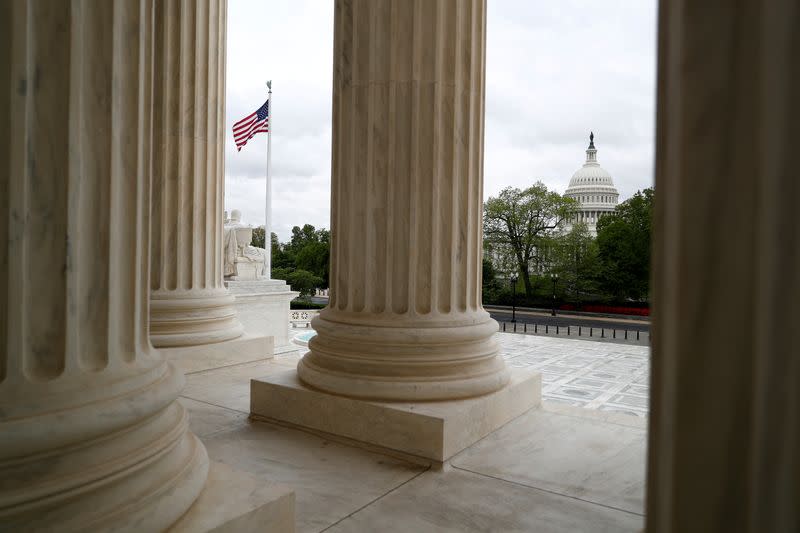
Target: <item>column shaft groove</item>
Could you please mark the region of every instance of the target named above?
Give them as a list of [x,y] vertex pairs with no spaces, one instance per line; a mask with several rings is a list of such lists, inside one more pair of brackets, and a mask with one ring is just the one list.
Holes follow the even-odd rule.
[[194,345],[224,341],[239,337],[243,331],[233,305],[234,299],[224,286],[220,264],[222,260],[221,237],[222,228],[221,197],[223,193],[224,104],[224,59],[225,1],[203,2],[157,2],[155,18],[156,47],[154,108],[157,117],[162,117],[154,131],[153,205],[151,280],[151,338],[154,345],[160,347]]
[[185,411],[176,401],[184,380],[150,345],[148,338],[149,201],[150,181],[153,0],[118,0],[88,4],[80,1],[38,2],[20,0],[0,6],[0,49],[8,50],[0,65],[0,154],[10,155],[0,175],[0,214],[0,235],[4,236],[0,257],[0,430],[0,521],[4,529],[34,531],[165,530],[186,511],[203,487],[208,466],[204,447],[188,429]]
[[492,336],[498,326],[481,307],[480,288],[485,3],[480,0],[453,2],[447,0],[396,2],[381,0],[366,2],[339,0],[335,9],[332,211],[331,300],[314,325],[318,332],[298,369],[301,379],[316,387],[341,394],[388,399],[441,399],[478,395],[498,389],[509,379]]

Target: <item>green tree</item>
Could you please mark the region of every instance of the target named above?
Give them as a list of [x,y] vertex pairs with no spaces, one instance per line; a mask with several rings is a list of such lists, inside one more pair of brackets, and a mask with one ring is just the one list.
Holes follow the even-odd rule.
[[273,257],[281,252],[281,247],[278,236],[275,232],[271,232],[271,250]]
[[542,249],[547,238],[562,228],[567,221],[574,216],[577,208],[577,202],[547,189],[543,183],[539,182],[525,190],[509,187],[503,189],[497,197],[490,197],[484,206],[484,234],[486,240],[493,244],[508,247],[515,261],[519,276],[523,282],[527,298],[533,298],[534,290],[530,275],[530,266],[538,251]]
[[655,193],[653,187],[638,192],[632,197],[617,206],[614,213],[602,217],[597,224],[597,244],[601,266],[600,287],[619,300],[631,299],[639,301],[648,300],[649,294],[651,236],[652,213]]
[[310,242],[301,248],[295,256],[295,262],[296,268],[306,270],[323,279],[323,288],[328,287],[329,273],[329,247],[328,243],[320,242]]
[[253,229],[252,236],[252,246],[260,248],[265,248],[265,229],[262,225]]
[[273,266],[271,275],[272,279],[277,279],[287,281],[290,275],[294,270],[294,269],[279,267],[275,269]]
[[600,271],[600,264],[598,254],[598,248],[585,223],[577,223],[567,232],[552,239],[551,250],[554,264],[553,269],[559,276],[559,283],[567,298],[575,303],[578,308],[587,294],[594,293],[597,288],[597,281]]
[[289,251],[295,254],[299,252],[307,244],[320,242],[321,237],[320,232],[316,230],[314,226],[310,224],[306,224],[301,228],[295,225],[292,229],[292,234],[290,242],[286,245]]
[[314,289],[318,288],[322,288],[323,281],[321,277],[316,276],[312,273],[305,270],[299,269],[287,274],[286,280],[293,290],[299,291],[301,297],[311,297],[314,293]]
[[322,280],[314,286],[321,288],[327,288],[329,284],[329,270],[330,232],[326,229],[317,229],[312,225],[306,224],[301,227],[297,226],[293,227],[290,241],[283,244],[279,243],[277,235],[272,234],[272,255],[273,279],[287,279],[296,271],[304,271]]
[[290,271],[296,268],[296,265],[294,256],[286,250],[287,247],[279,242],[277,234],[272,233],[272,261],[273,279],[286,279],[282,277],[276,277],[275,272],[278,270],[285,270]]

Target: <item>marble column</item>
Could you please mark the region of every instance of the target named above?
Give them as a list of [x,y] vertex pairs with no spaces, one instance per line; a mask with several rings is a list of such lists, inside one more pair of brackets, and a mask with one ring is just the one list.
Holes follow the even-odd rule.
[[318,334],[311,340],[310,351],[298,365],[298,376],[306,383],[321,390],[349,396],[389,400],[436,400],[477,396],[501,389],[510,379],[493,336],[498,327],[481,305],[482,210],[486,8],[484,0],[407,2],[339,0],[335,1],[330,304],[312,324]]
[[161,531],[184,514],[203,487],[209,463],[202,444],[188,429],[186,412],[176,400],[183,384],[183,376],[152,349],[148,337],[148,292],[152,33],[152,1],[141,0],[43,2],[19,0],[0,4],[0,176],[0,451],[0,529],[11,531]]
[[151,269],[151,340],[156,347],[186,346],[220,342],[239,337],[244,332],[234,309],[234,298],[224,286],[222,266],[223,248],[222,237],[224,182],[225,65],[226,0],[181,2],[160,0],[155,2],[154,121]]
[[800,531],[800,274],[800,222],[796,211],[800,200],[800,181],[797,174],[797,126],[800,122],[800,40],[796,29],[800,19],[800,4],[793,0],[722,2],[675,1],[660,3],[654,276],[654,315],[647,515],[648,532],[732,532]]

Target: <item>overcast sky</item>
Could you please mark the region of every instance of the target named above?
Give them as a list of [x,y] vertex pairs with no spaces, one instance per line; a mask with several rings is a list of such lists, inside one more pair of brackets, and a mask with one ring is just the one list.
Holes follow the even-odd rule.
[[[653,183],[656,0],[560,0],[488,0],[485,157],[485,199],[507,186],[525,187],[538,180],[561,193],[584,160],[589,131],[594,130],[599,163],[612,175],[623,199]],[[243,221],[255,225],[263,224],[266,159],[266,134],[258,135],[239,153],[230,134],[233,123],[256,110],[266,98],[265,80],[273,79],[273,230],[285,241],[293,226],[306,223],[329,228],[333,1],[329,0],[230,0],[228,10],[226,180],[226,209],[241,209]]]

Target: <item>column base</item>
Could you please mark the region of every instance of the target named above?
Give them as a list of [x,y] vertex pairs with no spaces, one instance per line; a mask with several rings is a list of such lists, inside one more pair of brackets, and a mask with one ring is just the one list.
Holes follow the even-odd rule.
[[291,533],[295,531],[295,496],[292,490],[284,486],[259,479],[247,473],[238,471],[220,462],[212,462],[205,487],[191,508],[169,529],[167,533],[191,533],[222,532],[253,533],[268,531]]
[[336,438],[353,441],[395,452],[429,463],[442,463],[523,413],[541,404],[541,374],[528,370],[513,370],[509,384],[487,395],[459,400],[428,402],[383,402],[350,398],[331,394],[314,389],[302,383],[293,370],[251,380],[251,417],[308,429]]
[[174,364],[183,374],[187,374],[220,367],[274,358],[273,337],[246,334],[236,339],[205,345],[165,348],[159,350],[167,360]]
[[[204,447],[197,437],[189,431],[186,412],[178,402],[172,402],[169,406],[144,421],[84,443],[69,445],[19,460],[11,459],[0,464],[0,529],[11,531],[49,531],[72,532],[95,531],[163,531],[177,521],[190,507],[204,487],[208,470],[208,457]],[[103,416],[100,408],[95,416]]]
[[189,346],[222,342],[240,337],[245,331],[236,314],[234,297],[224,289],[209,291],[192,290],[188,291],[152,291],[150,303],[150,340],[155,347],[168,347]]
[[312,326],[317,333],[309,342],[309,349],[296,368],[300,380],[311,387],[331,393],[350,397],[395,402],[444,401],[482,396],[500,390],[509,383],[509,371],[500,355],[495,335],[499,325],[483,310],[444,315],[444,319],[425,318],[414,320],[391,315],[377,316],[336,311],[328,307],[312,320]]

